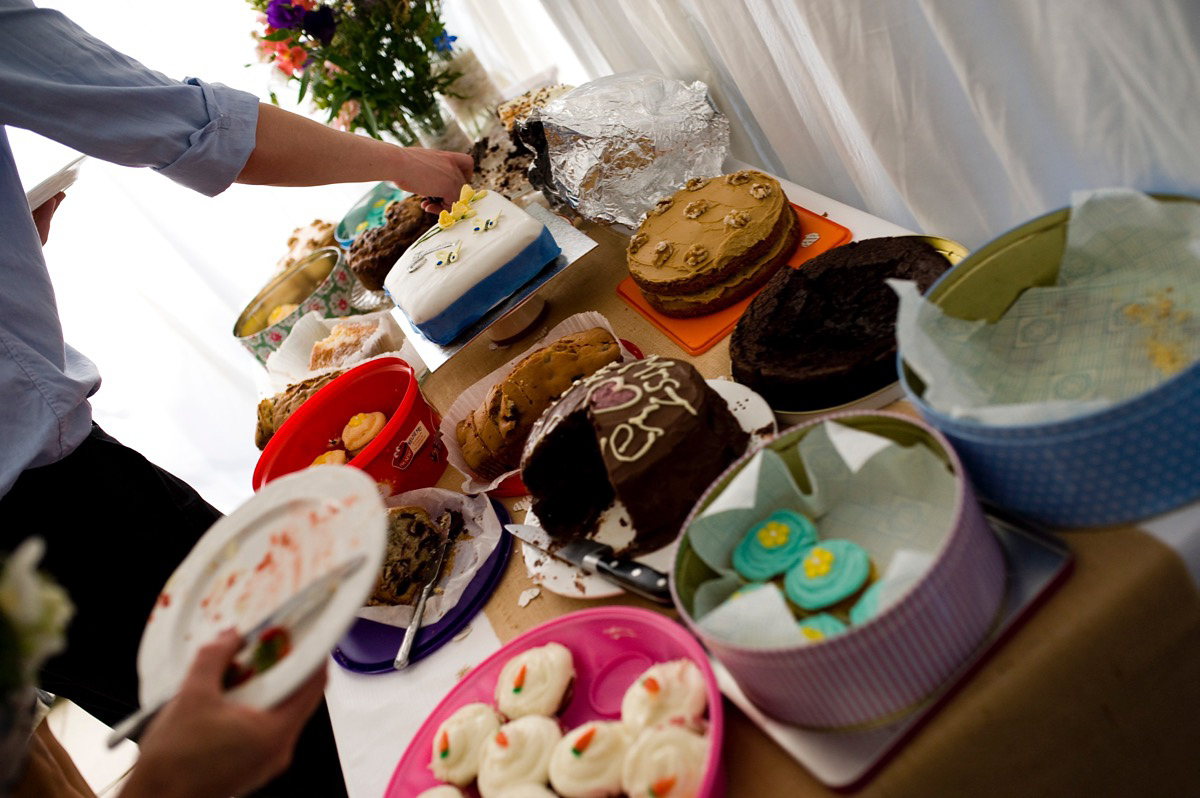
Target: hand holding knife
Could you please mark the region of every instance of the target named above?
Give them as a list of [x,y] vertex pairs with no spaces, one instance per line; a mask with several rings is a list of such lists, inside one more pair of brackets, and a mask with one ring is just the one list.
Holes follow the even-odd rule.
[[630,559],[616,557],[611,546],[592,540],[578,539],[562,542],[553,540],[540,527],[516,524],[508,524],[505,528],[517,539],[551,557],[561,560],[586,572],[595,574],[625,590],[660,604],[672,604],[667,575],[651,567]]

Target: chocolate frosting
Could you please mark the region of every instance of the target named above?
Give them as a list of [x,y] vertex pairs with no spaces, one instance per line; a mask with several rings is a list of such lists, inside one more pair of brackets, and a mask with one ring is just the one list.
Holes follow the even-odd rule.
[[523,480],[533,496],[533,511],[549,534],[564,539],[594,533],[599,514],[618,496],[627,509],[637,534],[627,554],[657,549],[674,539],[691,507],[711,481],[747,447],[748,438],[721,397],[706,384],[702,376],[687,363],[652,356],[646,359],[608,366],[575,385],[536,422],[523,457]]

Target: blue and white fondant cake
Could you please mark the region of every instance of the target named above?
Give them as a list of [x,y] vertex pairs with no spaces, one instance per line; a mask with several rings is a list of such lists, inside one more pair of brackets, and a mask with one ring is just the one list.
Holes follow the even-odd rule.
[[476,191],[465,185],[450,211],[441,211],[437,225],[420,237],[401,257],[385,278],[384,288],[400,310],[425,337],[438,344],[448,344],[464,330],[530,280],[561,252],[546,226],[496,192]]

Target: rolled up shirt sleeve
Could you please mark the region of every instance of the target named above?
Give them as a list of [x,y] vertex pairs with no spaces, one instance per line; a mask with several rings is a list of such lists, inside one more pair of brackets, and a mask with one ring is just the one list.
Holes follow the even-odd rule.
[[146,67],[86,33],[59,12],[35,7],[29,0],[0,0],[0,123],[28,129],[94,157],[129,166],[152,168],[181,184],[212,197],[233,183],[254,148],[259,99],[250,93],[192,78],[179,82]]

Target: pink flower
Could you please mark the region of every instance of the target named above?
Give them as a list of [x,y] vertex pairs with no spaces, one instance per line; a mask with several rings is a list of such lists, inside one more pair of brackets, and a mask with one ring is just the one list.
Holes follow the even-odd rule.
[[343,298],[338,300],[337,305],[338,309],[344,312],[349,310],[349,304],[347,300]]
[[361,110],[361,103],[355,99],[350,99],[343,103],[334,121],[334,126],[341,130],[350,130],[355,120],[358,116]]
[[296,71],[302,69],[308,58],[308,52],[299,45],[288,47],[289,42],[279,43],[276,49],[275,65],[285,74],[292,77]]
[[274,343],[279,343],[282,339],[283,336],[277,331],[273,331],[268,334],[269,339]]

